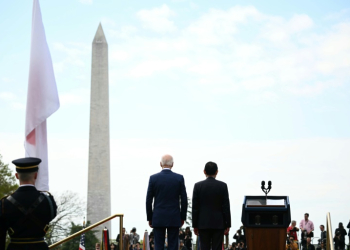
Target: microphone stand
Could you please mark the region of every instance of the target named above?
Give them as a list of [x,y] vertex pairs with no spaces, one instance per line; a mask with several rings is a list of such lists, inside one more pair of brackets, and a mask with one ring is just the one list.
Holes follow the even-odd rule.
[[267,205],[267,195],[270,191],[272,187],[272,182],[270,181],[268,181],[268,186],[269,187],[265,188],[265,181],[262,181],[261,184],[261,188],[262,190],[265,194],[266,202],[265,200],[265,205]]

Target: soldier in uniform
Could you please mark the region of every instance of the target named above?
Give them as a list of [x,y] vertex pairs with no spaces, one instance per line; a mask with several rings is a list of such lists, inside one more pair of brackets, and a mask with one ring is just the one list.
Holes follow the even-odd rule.
[[0,250],[5,250],[6,232],[8,232],[10,239],[10,243],[6,250],[48,250],[48,244],[43,240],[49,226],[49,222],[56,217],[57,207],[54,198],[50,193],[38,191],[34,186],[36,181],[41,160],[38,158],[27,157],[29,158],[23,158],[12,161],[13,164],[16,165],[16,178],[19,180],[20,186],[15,192],[8,196],[4,197],[0,200]]

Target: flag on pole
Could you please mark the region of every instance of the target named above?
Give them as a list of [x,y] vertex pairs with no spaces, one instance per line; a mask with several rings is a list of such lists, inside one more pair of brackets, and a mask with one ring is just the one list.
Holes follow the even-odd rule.
[[39,168],[38,177],[36,183],[37,190],[49,191],[48,151],[47,146],[47,130],[46,121],[48,117],[58,110],[59,106],[59,99],[50,52],[47,43],[40,9],[39,0],[33,0],[33,8],[31,42],[30,64],[28,85],[26,115],[25,136],[25,149],[26,157],[39,157],[42,161]]
[[[85,250],[85,234],[84,232],[81,236],[79,247],[79,250]],[[83,223],[83,230],[85,227],[85,220]]]
[[143,250],[150,250],[149,237],[147,229],[144,234],[143,243]]
[[197,245],[196,243],[197,250],[200,250],[201,249],[200,244],[200,237],[198,234],[197,239]]
[[112,250],[110,249],[109,238],[109,232],[107,228],[106,227],[103,231],[102,229],[102,239],[101,250]]

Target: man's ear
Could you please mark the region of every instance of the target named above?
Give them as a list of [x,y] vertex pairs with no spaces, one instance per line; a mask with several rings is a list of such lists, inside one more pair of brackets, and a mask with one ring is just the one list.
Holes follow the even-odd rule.
[[15,174],[16,179],[20,180],[19,179],[18,173],[15,173]]
[[163,167],[161,162],[160,161],[160,166]]
[[218,169],[215,174],[215,177],[218,173]]
[[34,175],[34,179],[36,180],[38,175],[38,173],[37,171]]
[[207,174],[205,170],[203,170],[203,172],[207,177]]

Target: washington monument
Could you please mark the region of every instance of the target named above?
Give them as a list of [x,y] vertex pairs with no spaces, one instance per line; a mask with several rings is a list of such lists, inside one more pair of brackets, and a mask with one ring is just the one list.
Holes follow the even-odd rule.
[[[108,45],[101,25],[100,23],[92,43],[91,88],[90,117],[89,152],[88,187],[87,210],[87,220],[93,224],[111,215],[110,165],[110,149],[109,126],[109,95],[108,60]],[[98,231],[96,235],[99,239],[101,236],[101,231],[105,226],[111,231],[111,224],[110,221],[96,228]]]

